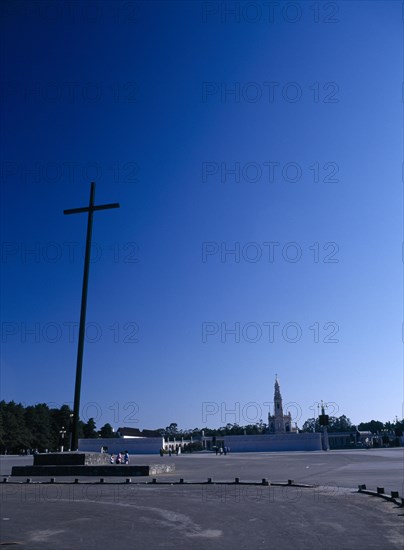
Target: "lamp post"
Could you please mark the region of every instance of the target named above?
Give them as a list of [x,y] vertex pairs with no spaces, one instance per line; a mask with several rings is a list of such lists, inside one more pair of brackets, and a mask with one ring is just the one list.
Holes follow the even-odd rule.
[[66,434],[66,431],[64,427],[62,425],[62,429],[59,431],[61,439],[61,451],[59,452],[64,452],[64,438]]
[[316,432],[316,419],[320,417],[320,405],[321,404],[317,403],[317,416],[316,418],[315,407],[314,410],[314,426],[313,431]]
[[327,427],[329,423],[329,416],[325,414],[325,409],[328,408],[328,404],[321,401],[321,415],[319,415],[319,423],[321,427],[322,425],[322,440],[323,448],[324,452],[329,450],[329,445]]

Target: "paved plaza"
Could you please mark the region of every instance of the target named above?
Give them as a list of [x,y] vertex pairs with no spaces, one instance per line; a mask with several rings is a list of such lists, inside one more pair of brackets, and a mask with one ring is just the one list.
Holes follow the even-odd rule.
[[[57,478],[55,483],[14,483],[24,479],[10,478],[10,482],[1,484],[1,545],[15,544],[27,548],[93,549],[108,546],[124,546],[129,549],[146,548],[247,549],[264,548],[289,549],[400,549],[404,542],[403,523],[404,509],[391,502],[356,492],[358,484],[365,483],[370,490],[382,485],[387,493],[394,489],[403,495],[403,449],[374,449],[368,450],[301,453],[249,453],[218,456],[211,454],[185,455],[168,457],[150,456],[131,457],[131,464],[157,463],[161,461],[175,461],[176,469],[174,473],[158,476],[156,485],[148,478],[132,478],[132,484],[125,484],[125,479],[107,478],[102,485],[92,478],[81,478],[77,485],[71,478]],[[198,484],[206,481],[209,476],[213,482],[233,482],[236,476],[243,482],[260,482],[264,477],[276,484],[292,479],[309,487],[220,484]],[[33,457],[0,457],[0,472],[3,477],[9,475],[12,465],[30,464]],[[180,478],[184,479],[185,485],[178,484]]]

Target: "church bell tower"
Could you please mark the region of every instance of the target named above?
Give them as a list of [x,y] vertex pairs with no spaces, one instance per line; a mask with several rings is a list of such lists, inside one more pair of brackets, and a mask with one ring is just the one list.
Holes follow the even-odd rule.
[[283,408],[282,399],[279,382],[277,374],[275,379],[274,394],[274,411],[272,416],[269,412],[268,419],[268,423],[269,433],[276,433],[274,434],[285,433],[296,431],[292,427],[292,423],[291,414],[284,415]]
[[279,383],[278,377],[276,376],[274,389],[274,433],[285,433],[285,425],[283,409],[282,400]]

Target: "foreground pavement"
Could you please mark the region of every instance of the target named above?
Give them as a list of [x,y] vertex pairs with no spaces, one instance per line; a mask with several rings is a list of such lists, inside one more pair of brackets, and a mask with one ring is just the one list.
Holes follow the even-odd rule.
[[[121,483],[115,478],[106,479],[104,484],[97,483],[97,479],[82,477],[77,485],[70,478],[56,479],[56,483],[15,483],[18,479],[1,484],[0,544],[5,545],[17,544],[23,548],[93,549],[110,545],[125,545],[127,549],[156,548],[237,549],[273,548],[282,549],[401,549],[404,543],[403,519],[404,509],[390,502],[356,492],[358,484],[366,483],[370,489],[383,485],[386,491],[397,490],[403,495],[403,449],[370,450],[305,453],[254,453],[217,456],[211,454],[187,455],[176,457],[143,456],[131,457],[131,463],[142,464],[163,461],[175,461],[176,473],[159,476],[156,484],[145,484],[150,478],[132,478],[132,484]],[[177,485],[178,480],[205,482],[209,476],[215,481],[233,481],[236,476],[242,481],[260,481],[263,477],[275,482],[295,481],[314,485],[310,487],[247,485],[226,484],[222,485]],[[12,465],[30,464],[33,457],[0,457],[0,472],[2,476],[9,475]]]
[[[372,489],[382,485],[387,492],[398,491],[404,497],[404,448],[355,450],[322,452],[256,453],[240,453],[217,456],[212,453],[161,457],[157,455],[131,455],[131,464],[174,463],[177,470],[167,478],[177,482],[181,477],[188,481],[206,481],[208,477],[221,481],[231,481],[238,476],[240,480],[259,481],[264,477],[273,482],[293,479],[297,482],[312,484],[320,484],[325,486],[357,489],[358,485],[365,483]],[[10,475],[12,465],[25,465],[32,464],[32,457],[0,456],[0,476]],[[69,478],[59,478],[65,481]]]
[[265,548],[290,549],[384,549],[401,549],[403,542],[402,522],[404,510],[389,502],[341,489],[332,495],[328,490],[287,487],[216,486],[102,485],[97,484],[17,485],[2,486],[1,541],[3,545],[14,544],[31,549],[93,549],[109,546],[133,549],[141,548],[212,549],[252,549]]

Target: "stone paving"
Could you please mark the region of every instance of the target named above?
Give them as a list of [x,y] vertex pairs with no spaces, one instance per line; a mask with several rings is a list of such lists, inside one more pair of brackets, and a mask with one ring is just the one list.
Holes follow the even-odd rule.
[[[379,498],[357,493],[357,485],[365,482],[370,489],[383,485],[387,491],[398,490],[402,495],[403,479],[403,448],[322,453],[253,453],[222,456],[207,454],[161,458],[165,462],[175,460],[176,472],[159,476],[155,485],[150,478],[133,478],[131,484],[121,483],[84,479],[75,485],[70,478],[57,479],[55,483],[0,483],[1,500],[0,543],[5,546],[14,543],[23,548],[95,549],[108,545],[125,547],[129,549],[145,548],[208,549],[214,548],[235,549],[275,548],[280,549],[401,549],[404,543],[403,521],[404,508]],[[261,481],[264,477],[275,483],[290,480],[313,485],[308,487],[250,485],[234,484],[235,476],[242,481]],[[8,475],[11,465],[29,463],[30,457],[0,457],[0,472],[2,476]],[[156,456],[132,457],[131,464],[156,462]],[[213,484],[179,485],[178,480],[205,482],[210,476]],[[215,480],[230,483],[216,485]]]

